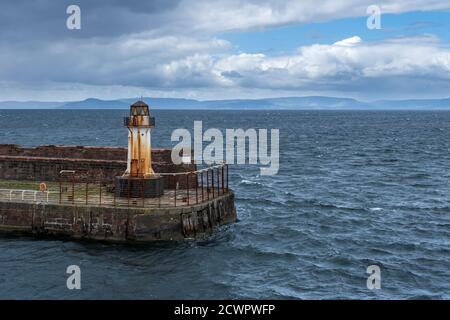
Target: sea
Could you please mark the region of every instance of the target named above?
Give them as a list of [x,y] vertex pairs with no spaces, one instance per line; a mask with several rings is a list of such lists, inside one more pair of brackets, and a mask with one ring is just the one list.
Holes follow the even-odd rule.
[[[203,129],[216,128],[225,133],[225,129],[279,129],[279,172],[274,175],[261,175],[259,164],[236,164],[230,166],[230,186],[236,193],[237,223],[222,227],[205,239],[135,245],[10,236],[0,235],[0,299],[450,299],[450,111],[317,111],[211,110],[151,110],[157,124],[152,135],[153,147],[172,147],[171,134],[175,129],[184,128],[193,133],[194,121],[203,121]],[[0,143],[12,143],[28,146],[52,144],[106,146],[127,146],[127,130],[121,124],[128,110],[0,110]],[[69,265],[78,265],[81,271],[81,290],[69,290],[66,285],[69,276],[66,272]],[[372,287],[370,270],[378,269],[379,290]]]

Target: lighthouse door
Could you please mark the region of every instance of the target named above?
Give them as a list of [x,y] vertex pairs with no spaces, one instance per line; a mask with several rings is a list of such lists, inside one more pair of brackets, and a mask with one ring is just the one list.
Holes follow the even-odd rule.
[[139,163],[138,159],[132,159],[131,162],[131,176],[135,177],[138,176],[139,172]]

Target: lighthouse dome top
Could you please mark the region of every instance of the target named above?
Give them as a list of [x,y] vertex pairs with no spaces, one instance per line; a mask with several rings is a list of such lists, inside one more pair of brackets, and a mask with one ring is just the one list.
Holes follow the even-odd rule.
[[138,101],[137,101],[130,106],[130,115],[133,116],[137,116],[139,115],[144,116],[148,116],[149,114],[149,107],[144,101],[140,100]]
[[148,105],[143,101],[141,100],[139,100],[137,101],[130,106],[133,107],[147,107],[148,109]]

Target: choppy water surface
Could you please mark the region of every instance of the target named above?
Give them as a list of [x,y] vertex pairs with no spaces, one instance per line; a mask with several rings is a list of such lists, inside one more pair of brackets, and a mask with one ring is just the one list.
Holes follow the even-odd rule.
[[[9,237],[0,237],[0,298],[303,298],[450,298],[450,112],[421,112],[233,111],[153,111],[158,125],[152,138],[156,146],[171,146],[170,135],[173,129],[183,127],[193,131],[193,120],[203,120],[203,128],[280,128],[280,173],[275,176],[260,176],[258,166],[235,166],[231,168],[230,184],[235,191],[239,222],[222,229],[207,240],[177,244],[159,244],[132,246]],[[126,131],[121,125],[126,111],[0,111],[0,143],[16,143],[24,145],[53,144],[98,145],[126,145]],[[366,267],[377,263],[382,269],[382,289],[374,292],[366,288]],[[82,271],[82,291],[66,290],[66,266],[78,264]]]

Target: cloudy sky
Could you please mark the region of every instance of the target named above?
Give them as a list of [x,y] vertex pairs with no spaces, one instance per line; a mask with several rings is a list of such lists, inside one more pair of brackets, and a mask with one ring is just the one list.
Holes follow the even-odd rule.
[[[352,97],[364,100],[406,98],[450,97],[450,0],[388,0],[384,1],[348,0],[323,1],[311,0],[278,1],[272,0],[178,0],[128,1],[116,0],[0,0],[0,100],[34,100],[51,101],[76,100],[94,97],[105,99],[145,96],[197,98],[202,99],[251,98],[282,96],[326,95]],[[67,6],[75,4],[81,8],[81,30],[70,30],[66,28]],[[378,5],[381,10],[381,29],[368,29],[367,24],[369,5]]]

